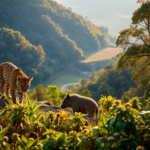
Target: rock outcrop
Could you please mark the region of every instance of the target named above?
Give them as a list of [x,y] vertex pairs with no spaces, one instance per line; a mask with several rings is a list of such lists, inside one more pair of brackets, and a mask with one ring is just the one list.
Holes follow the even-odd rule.
[[[75,114],[70,111],[64,110],[63,111],[60,107],[56,106],[52,106],[48,101],[39,101],[38,100],[37,105],[42,104],[39,108],[39,109],[43,109],[42,110],[47,112],[48,111],[60,112],[65,111],[65,112],[70,114],[74,116]],[[6,97],[3,96],[0,100],[0,109],[4,108],[8,102],[6,98]],[[85,115],[87,116],[84,116],[84,118],[90,121],[94,120],[93,119],[93,117],[89,115]],[[26,102],[26,101],[24,98],[23,101],[24,105]],[[31,100],[31,104],[35,103],[34,102],[34,100]],[[17,100],[18,102],[18,97]]]

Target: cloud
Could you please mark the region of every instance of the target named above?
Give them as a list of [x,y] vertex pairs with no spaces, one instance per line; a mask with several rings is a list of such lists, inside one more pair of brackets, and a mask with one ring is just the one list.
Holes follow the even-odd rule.
[[115,15],[121,18],[124,18],[129,19],[133,16],[131,15]]

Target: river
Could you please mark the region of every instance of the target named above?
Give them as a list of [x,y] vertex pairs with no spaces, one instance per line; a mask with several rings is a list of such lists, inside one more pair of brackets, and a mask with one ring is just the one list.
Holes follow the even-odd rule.
[[79,82],[75,83],[68,83],[60,87],[60,91],[64,92],[67,88],[69,85],[75,85],[80,83],[81,79],[80,78]]

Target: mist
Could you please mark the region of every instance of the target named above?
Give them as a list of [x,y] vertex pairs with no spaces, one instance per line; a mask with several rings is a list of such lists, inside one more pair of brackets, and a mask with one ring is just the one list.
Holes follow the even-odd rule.
[[138,1],[136,0],[54,0],[66,7],[71,7],[73,11],[84,17],[87,17],[87,20],[89,20],[93,23],[98,26],[105,26],[109,28],[109,32],[111,35],[115,35],[117,36],[119,35],[119,31],[129,27],[129,26],[131,23],[131,19],[133,12],[141,5],[136,3]]

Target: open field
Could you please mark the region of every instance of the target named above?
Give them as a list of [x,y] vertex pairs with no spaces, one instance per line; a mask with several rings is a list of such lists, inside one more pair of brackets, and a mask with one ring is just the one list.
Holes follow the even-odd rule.
[[80,79],[84,77],[83,76],[74,74],[62,74],[64,75],[56,76],[55,77],[52,81],[50,81],[42,85],[45,87],[47,87],[47,85],[58,85],[56,86],[60,87],[65,84],[70,83],[79,82]]
[[85,60],[81,62],[86,63],[94,61],[99,61],[107,59],[111,59],[112,57],[116,57],[115,56],[123,51],[122,48],[107,48],[105,49],[100,51],[92,55]]

